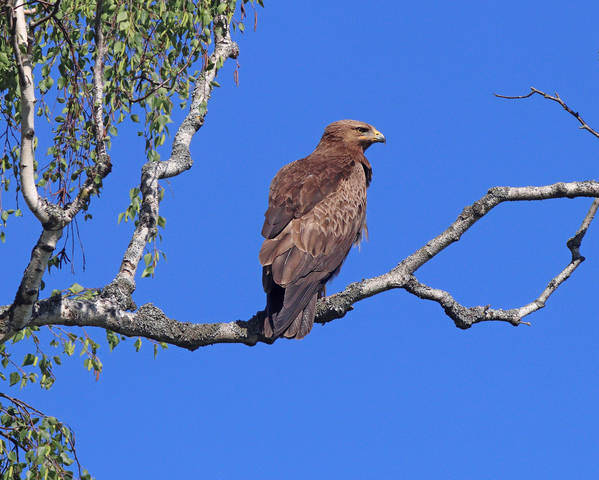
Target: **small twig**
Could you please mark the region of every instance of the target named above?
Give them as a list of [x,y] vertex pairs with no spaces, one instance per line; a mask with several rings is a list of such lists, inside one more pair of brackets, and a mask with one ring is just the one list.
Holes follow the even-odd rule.
[[30,24],[30,30],[33,31],[36,27],[45,22],[56,15],[60,6],[61,0],[56,0],[54,4],[52,6],[52,11],[42,18]]
[[579,128],[587,131],[593,135],[597,138],[599,138],[599,133],[588,125],[583,119],[578,112],[573,110],[560,98],[558,93],[556,91],[554,97],[533,87],[531,87],[531,90],[528,94],[519,96],[510,96],[495,94],[496,97],[506,99],[523,99],[528,98],[536,94],[543,96],[545,98],[555,102],[559,104],[570,114],[577,119],[577,120],[581,125]]
[[24,408],[32,411],[41,416],[46,416],[45,414],[34,407],[21,400],[7,395],[3,393],[0,393],[0,397],[4,398],[8,400],[17,406],[24,407]]

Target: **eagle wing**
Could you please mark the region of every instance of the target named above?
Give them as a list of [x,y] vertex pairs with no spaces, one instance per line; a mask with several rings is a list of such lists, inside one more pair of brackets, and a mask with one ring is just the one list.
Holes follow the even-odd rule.
[[258,256],[263,267],[263,282],[267,297],[267,318],[265,322],[265,331],[267,335],[301,338],[307,334],[312,326],[317,296],[327,281],[338,272],[353,243],[357,241],[365,224],[366,194],[366,173],[361,163],[348,156],[315,158],[311,156],[283,167],[272,181],[269,197],[269,206],[265,216],[263,234],[266,238]]
[[341,180],[349,175],[351,165],[353,161],[349,155],[332,156],[314,153],[307,157],[284,166],[272,180],[269,192],[269,204],[261,234],[268,239],[276,237],[292,219],[300,217],[309,211],[326,196],[334,191]]

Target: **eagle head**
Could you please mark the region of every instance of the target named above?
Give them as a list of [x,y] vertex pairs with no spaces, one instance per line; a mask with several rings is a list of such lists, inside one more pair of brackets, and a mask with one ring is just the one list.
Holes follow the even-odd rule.
[[359,147],[364,151],[371,145],[378,142],[386,143],[385,136],[373,126],[364,122],[353,120],[341,120],[332,123],[327,126],[321,139],[321,143],[336,143],[341,142],[350,147],[354,146]]

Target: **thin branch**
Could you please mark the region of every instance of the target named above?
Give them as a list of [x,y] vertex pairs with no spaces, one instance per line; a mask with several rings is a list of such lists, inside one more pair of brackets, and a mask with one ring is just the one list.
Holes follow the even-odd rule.
[[582,125],[579,128],[587,131],[599,139],[599,133],[588,125],[583,119],[578,112],[573,110],[560,98],[558,93],[556,91],[554,97],[533,87],[529,87],[532,89],[528,94],[519,96],[510,96],[495,94],[496,97],[506,99],[525,99],[537,94],[542,96],[546,99],[553,101],[559,104]]
[[61,0],[56,0],[54,4],[52,5],[52,9],[47,15],[40,19],[30,24],[30,30],[32,31],[39,25],[44,23],[55,16],[57,13],[60,6]]
[[32,411],[41,416],[46,416],[45,414],[34,407],[28,404],[22,400],[7,395],[3,393],[0,393],[0,398],[4,398],[17,406],[23,407],[23,408],[27,410]]
[[101,16],[103,8],[103,0],[98,0],[96,4],[95,31],[95,44],[96,49],[93,73],[93,102],[92,106],[93,112],[93,124],[96,146],[96,164],[87,171],[87,177],[76,198],[73,202],[66,206],[65,212],[70,222],[80,210],[87,208],[91,195],[98,193],[102,181],[110,172],[112,168],[110,157],[107,153],[105,141],[106,134],[104,122],[104,60],[107,50],[103,33]]
[[[198,46],[191,51],[186,61],[182,67],[176,72],[172,75],[166,78],[161,82],[155,82],[149,78],[146,78],[146,80],[153,84],[154,88],[150,90],[140,97],[136,98],[128,97],[128,100],[132,103],[138,103],[143,101],[156,92],[170,81],[171,83],[166,89],[170,91],[173,90],[176,84],[178,78],[181,73],[187,68],[188,68],[196,52],[201,48],[201,44],[198,42]],[[143,74],[142,77],[143,80]]]

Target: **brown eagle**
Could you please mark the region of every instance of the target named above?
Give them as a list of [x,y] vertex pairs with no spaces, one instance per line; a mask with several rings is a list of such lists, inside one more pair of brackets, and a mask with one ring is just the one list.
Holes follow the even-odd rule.
[[372,167],[363,153],[372,143],[385,141],[385,137],[371,125],[353,120],[341,120],[327,126],[317,147],[309,156],[286,165],[275,176],[270,186],[269,201],[262,232],[265,239],[258,256],[263,269],[263,284],[267,297],[264,325],[264,336],[272,338],[283,337],[301,339],[309,333],[313,325],[317,297],[323,293],[326,282],[337,274],[352,245],[360,241],[362,232],[366,227],[366,190],[372,178]]

